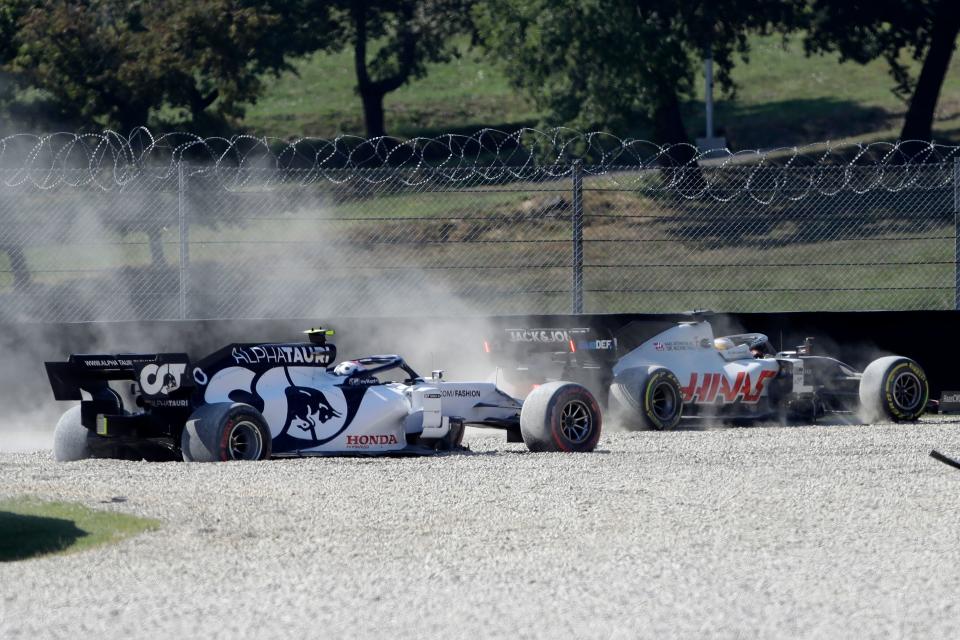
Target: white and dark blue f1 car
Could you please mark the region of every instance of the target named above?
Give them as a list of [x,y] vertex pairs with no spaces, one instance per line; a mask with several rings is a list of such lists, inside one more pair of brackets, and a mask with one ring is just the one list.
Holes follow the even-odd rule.
[[[337,348],[326,340],[331,331],[310,330],[307,343],[231,344],[196,362],[183,353],[92,355],[71,355],[68,361],[45,363],[56,400],[80,400],[80,404],[64,413],[56,427],[54,455],[60,461],[105,457],[218,461],[323,455],[423,454],[460,448],[465,425],[506,429],[509,441],[523,441],[531,451],[592,451],[601,433],[601,410],[591,393],[581,385],[559,381],[538,387],[522,401],[506,394],[490,382],[445,382],[440,370],[423,379],[398,355],[372,356],[334,364]],[[129,381],[128,408],[115,387],[122,381]],[[386,380],[399,374],[403,381]]]

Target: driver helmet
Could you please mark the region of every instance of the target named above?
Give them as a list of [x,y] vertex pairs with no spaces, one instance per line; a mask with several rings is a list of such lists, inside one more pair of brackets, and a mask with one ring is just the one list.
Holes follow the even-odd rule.
[[333,372],[335,375],[347,377],[366,371],[365,367],[355,361],[345,361],[340,363],[334,368]]
[[730,338],[724,337],[715,338],[714,343],[715,348],[719,350],[725,350],[733,348],[735,344]]

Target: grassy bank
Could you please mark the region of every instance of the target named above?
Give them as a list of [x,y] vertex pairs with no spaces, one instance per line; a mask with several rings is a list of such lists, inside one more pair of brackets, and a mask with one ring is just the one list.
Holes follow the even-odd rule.
[[118,541],[157,527],[156,521],[108,511],[98,511],[76,504],[57,502],[46,502],[30,498],[0,501],[0,561],[16,561],[49,554],[75,552]]

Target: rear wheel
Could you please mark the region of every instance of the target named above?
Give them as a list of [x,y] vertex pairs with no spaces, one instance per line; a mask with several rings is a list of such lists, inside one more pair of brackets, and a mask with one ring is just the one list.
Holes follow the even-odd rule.
[[181,437],[181,450],[184,461],[207,462],[242,460],[261,460],[269,457],[272,450],[272,439],[264,418],[254,407],[241,403],[213,403],[199,408],[191,416],[186,424]]
[[75,461],[94,457],[91,445],[91,440],[96,437],[81,423],[81,409],[79,405],[68,410],[62,415],[55,428],[53,452],[54,459],[61,462]]
[[[118,440],[99,436],[82,425],[81,404],[68,409],[62,416],[55,427],[53,452],[55,460],[63,462],[80,460],[90,458],[122,458],[124,452]],[[122,400],[116,391],[105,384],[99,388],[92,391],[94,399],[98,404],[99,410],[106,414],[124,415]]]
[[917,420],[925,410],[929,397],[929,387],[926,375],[922,368],[913,360],[898,356],[889,356],[872,361],[863,372],[859,387],[859,395],[863,418],[868,421],[891,420],[895,422]]
[[552,382],[540,386],[527,396],[521,409],[520,426],[523,440],[531,451],[559,451],[582,452],[591,451],[595,448],[600,436],[602,424],[600,408],[594,396],[583,386],[567,382]]

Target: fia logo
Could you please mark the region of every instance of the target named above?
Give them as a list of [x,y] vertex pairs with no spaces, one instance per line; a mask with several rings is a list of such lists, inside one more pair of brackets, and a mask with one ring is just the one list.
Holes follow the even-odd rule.
[[146,395],[152,396],[160,394],[167,395],[178,389],[181,383],[181,378],[186,368],[186,363],[172,363],[159,365],[147,363],[140,372],[140,385]]

